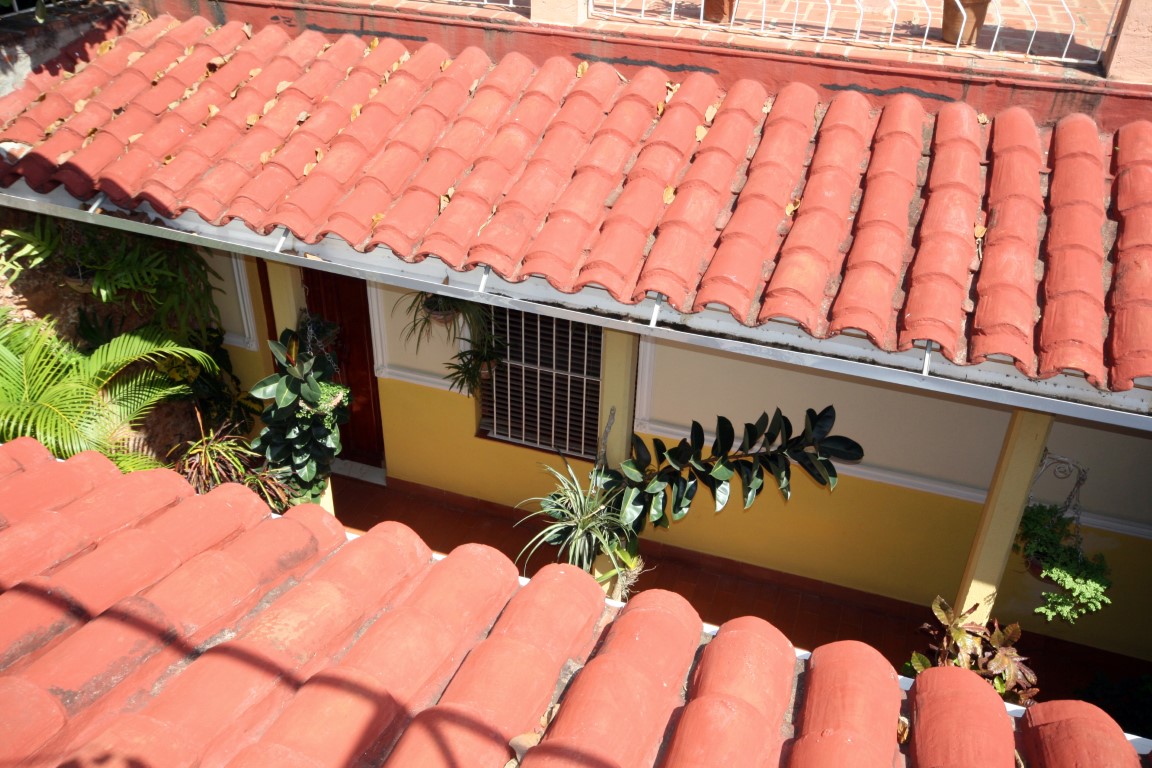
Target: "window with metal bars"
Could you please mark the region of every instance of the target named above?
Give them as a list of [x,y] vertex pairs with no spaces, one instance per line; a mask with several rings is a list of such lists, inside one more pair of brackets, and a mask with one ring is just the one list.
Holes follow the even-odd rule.
[[506,361],[482,385],[480,431],[490,437],[579,457],[596,458],[601,377],[602,329],[566,320],[495,307],[492,314],[493,333],[507,342]]

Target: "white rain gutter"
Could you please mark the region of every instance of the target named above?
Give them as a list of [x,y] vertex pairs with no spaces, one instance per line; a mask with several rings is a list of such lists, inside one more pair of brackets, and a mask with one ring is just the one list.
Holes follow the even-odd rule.
[[[620,304],[601,289],[587,288],[575,294],[561,293],[537,277],[515,284],[499,281],[494,289],[487,268],[458,273],[433,257],[411,265],[382,245],[365,255],[334,236],[313,245],[300,243],[282,227],[267,235],[258,235],[237,219],[224,226],[211,225],[191,211],[174,220],[159,218],[146,203],[133,212],[94,203],[80,204],[61,187],[47,194],[35,193],[22,179],[0,193],[0,205],[304,267],[356,277],[401,288],[439,293],[496,306],[501,306],[774,362],[785,366],[818,371],[1007,408],[1038,411],[1069,419],[1152,433],[1152,389],[1142,385],[1126,393],[1102,392],[1087,384],[1080,376],[1066,375],[1043,381],[1031,381],[1006,363],[956,366],[939,355],[931,356],[923,348],[895,354],[879,350],[866,339],[845,335],[827,340],[814,339],[793,324],[775,321],[753,329],[736,322],[727,311],[710,310],[685,316],[668,307],[659,296],[633,305]],[[102,210],[149,215],[163,226],[105,214]]]

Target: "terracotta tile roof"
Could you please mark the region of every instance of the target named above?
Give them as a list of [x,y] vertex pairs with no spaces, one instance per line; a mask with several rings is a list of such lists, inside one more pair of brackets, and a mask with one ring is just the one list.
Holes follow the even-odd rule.
[[[1018,747],[1032,768],[1084,765],[1137,768],[1139,758],[1116,724],[1095,706],[1075,701],[1042,702],[1014,720],[989,685],[969,671],[945,667],[924,672],[906,697],[891,666],[875,649],[853,640],[830,643],[799,662],[790,641],[769,623],[751,616],[728,621],[711,637],[685,598],[662,590],[643,591],[619,610],[607,605],[595,581],[578,569],[551,564],[522,586],[509,559],[485,545],[462,545],[440,561],[408,527],[386,521],[351,542],[331,515],[309,504],[276,519],[247,488],[226,485],[200,497],[168,469],[121,476],[88,454],[56,463],[38,443],[24,437],[0,446],[0,498],[6,499],[0,537],[0,764],[27,766],[331,766],[504,767],[519,748],[523,766],[786,766],[800,768],[975,765],[1011,767]],[[51,505],[23,503],[32,481],[53,492]],[[901,746],[896,727],[902,714],[910,719],[911,739]]]
[[1101,389],[1121,391],[1152,375],[1152,121],[1135,121],[1109,136],[1082,114],[1041,129],[1018,107],[988,118],[960,102],[931,113],[911,94],[890,99],[882,109],[851,90],[822,105],[809,87],[795,83],[774,94],[746,79],[725,90],[709,76],[695,72],[678,82],[650,67],[626,79],[603,62],[577,68],[558,56],[537,67],[516,53],[495,62],[473,47],[454,57],[431,42],[409,51],[395,40],[327,39],[312,31],[291,39],[276,26],[252,35],[237,22],[214,28],[202,17],[180,22],[166,15],[141,26],[92,32],[0,102],[0,181],[9,186],[20,177],[39,192],[60,185],[83,200],[99,192],[126,208],[146,202],[166,217],[192,211],[214,225],[238,219],[262,234],[283,226],[308,243],[331,233],[363,251],[383,244],[408,262],[435,256],[456,270],[487,266],[510,282],[539,276],[564,293],[597,286],[625,305],[658,295],[683,314],[718,307],[749,328],[775,319],[798,326],[817,340],[848,332],[890,353],[932,341],[953,364],[1007,361],[1032,380],[1071,372]]

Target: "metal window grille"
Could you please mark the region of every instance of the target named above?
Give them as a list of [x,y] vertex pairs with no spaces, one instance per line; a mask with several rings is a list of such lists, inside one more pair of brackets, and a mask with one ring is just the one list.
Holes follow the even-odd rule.
[[602,330],[589,325],[502,308],[493,308],[493,332],[507,342],[507,359],[483,385],[481,403],[481,431],[494,438],[586,458],[596,458],[601,377]]

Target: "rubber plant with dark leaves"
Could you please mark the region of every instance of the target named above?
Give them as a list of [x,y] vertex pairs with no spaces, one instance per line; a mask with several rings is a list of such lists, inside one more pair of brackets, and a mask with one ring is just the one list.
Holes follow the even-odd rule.
[[[639,536],[648,524],[663,528],[687,515],[700,485],[712,494],[717,512],[726,507],[736,479],[740,482],[744,510],[750,507],[770,477],[787,502],[791,493],[791,467],[794,463],[820,484],[834,490],[838,476],[833,460],[855,462],[864,457],[864,449],[854,440],[831,434],[837,413],[831,405],[819,412],[807,410],[802,431],[794,435],[790,420],[777,409],[770,418],[765,411],[754,423],[746,424],[739,444],[732,421],[719,416],[711,448],[705,445],[704,428],[694,420],[688,437],[669,448],[663,440],[653,439],[651,448],[637,434],[632,435],[631,459],[612,470],[599,460],[594,468],[588,492],[583,492],[594,504],[567,504],[569,485],[579,486],[574,477],[539,502],[541,510],[532,515],[556,519],[531,545],[544,541],[560,547],[561,556],[567,553],[570,562],[588,570],[591,556],[574,558],[571,540],[587,533],[594,517],[599,549],[618,571],[634,562],[639,548]],[[571,509],[567,516],[569,526],[558,510]],[[562,480],[561,474],[552,469],[552,474]]]
[[605,485],[610,489],[619,488],[618,503],[621,524],[625,532],[623,544],[629,554],[636,555],[638,538],[648,523],[664,528],[686,516],[701,485],[712,494],[717,512],[725,508],[732,494],[734,481],[738,480],[744,509],[750,508],[770,477],[786,501],[791,497],[791,465],[800,467],[819,484],[834,490],[839,476],[832,460],[858,462],[865,455],[861,446],[851,438],[830,434],[837,418],[833,405],[818,412],[807,409],[803,429],[794,435],[791,421],[777,409],[770,418],[766,411],[753,423],[745,423],[739,444],[731,420],[718,416],[714,441],[707,447],[703,427],[693,420],[689,436],[672,447],[655,437],[650,448],[640,436],[633,435],[631,457],[616,470],[605,470]]
[[341,449],[339,426],[347,422],[349,415],[348,389],[330,381],[335,373],[327,355],[315,356],[301,351],[300,338],[295,330],[285,329],[278,342],[269,342],[278,370],[256,384],[251,390],[253,397],[270,401],[261,413],[265,426],[252,444],[252,448],[264,455],[270,466],[287,469],[290,484],[297,493],[296,502],[316,501],[324,493],[333,461]]
[[913,677],[933,666],[955,666],[971,670],[987,680],[1007,703],[1030,706],[1038,693],[1036,673],[1024,663],[1028,657],[1021,656],[1015,646],[1022,634],[1018,622],[1001,627],[995,618],[986,625],[971,620],[981,605],[977,604],[962,612],[957,612],[941,597],[937,595],[931,607],[938,624],[925,623],[920,629],[932,637],[931,656],[914,652],[902,671],[905,675]]

